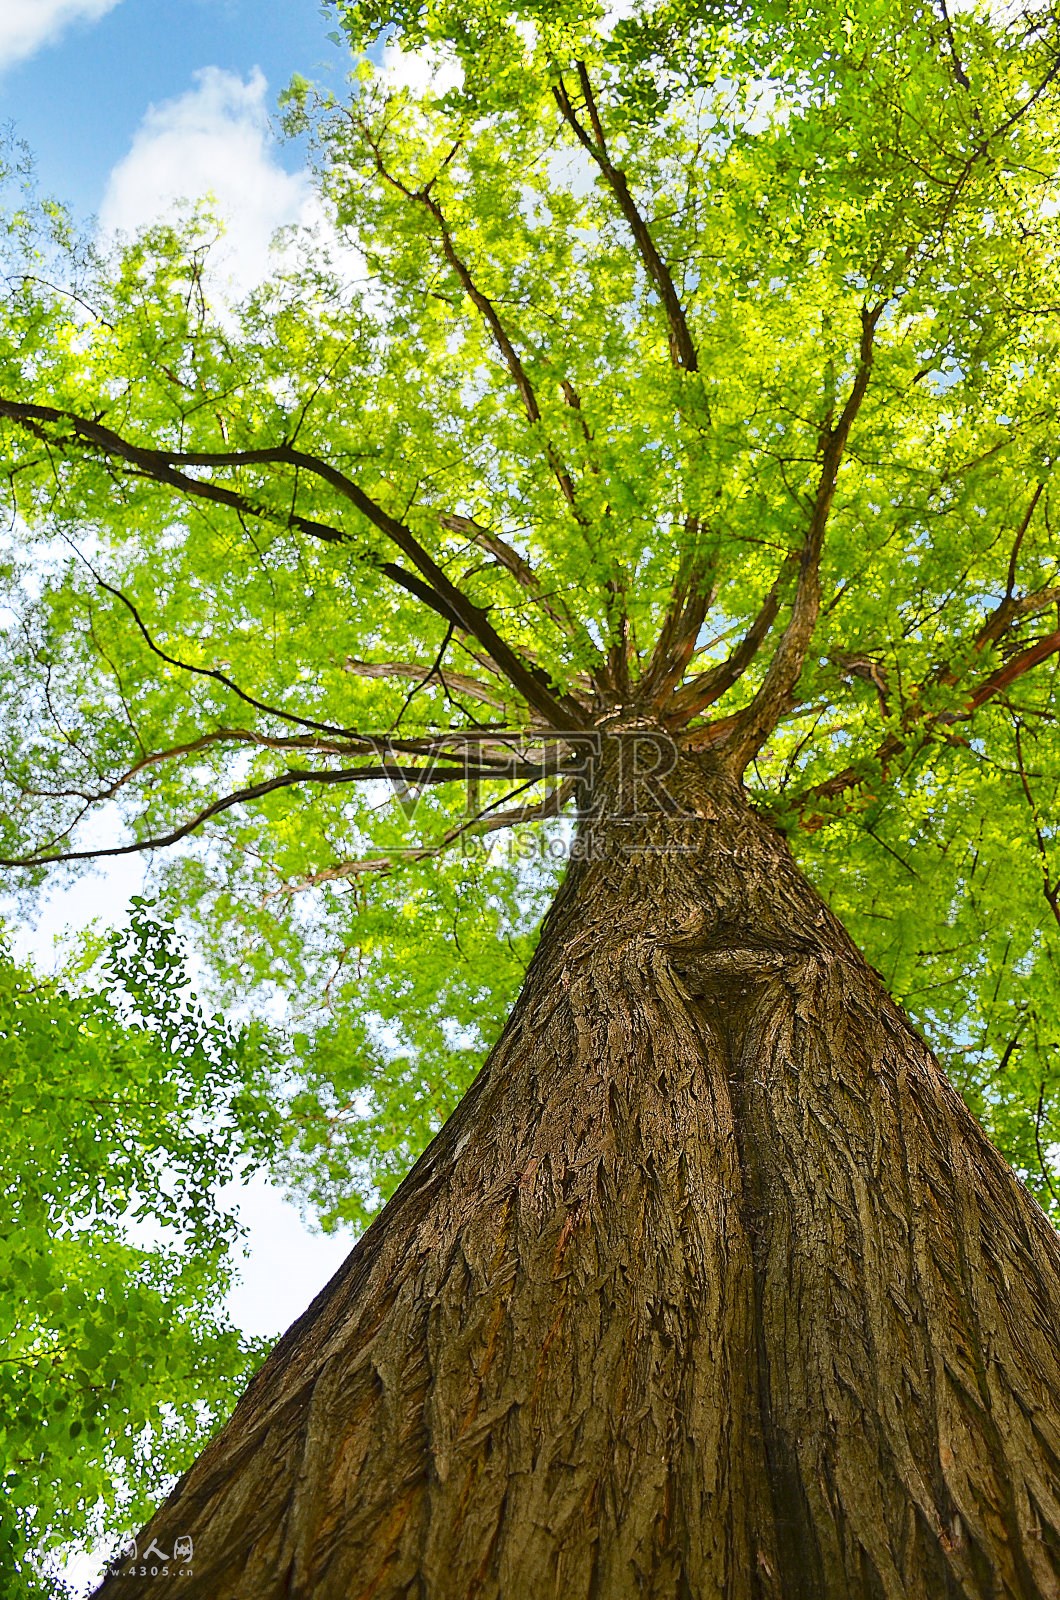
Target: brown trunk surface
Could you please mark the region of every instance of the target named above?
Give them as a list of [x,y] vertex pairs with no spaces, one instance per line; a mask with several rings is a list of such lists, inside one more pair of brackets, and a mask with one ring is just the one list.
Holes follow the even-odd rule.
[[[180,1533],[195,1539],[194,1576],[170,1580],[182,1600],[747,1600],[1060,1596],[1060,1240],[947,1083],[930,1053],[772,832],[725,777],[684,759],[675,780],[695,819],[591,827],[592,857],[572,864],[507,1029],[466,1099],[326,1290],[280,1343],[225,1427],[140,1537],[169,1550]],[[168,1593],[165,1580],[122,1576],[104,1583],[105,1600]]]

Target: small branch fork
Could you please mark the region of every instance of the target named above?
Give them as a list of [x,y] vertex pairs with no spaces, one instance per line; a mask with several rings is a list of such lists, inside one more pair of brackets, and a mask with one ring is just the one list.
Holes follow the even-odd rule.
[[622,215],[630,229],[641,261],[660,298],[668,325],[671,360],[676,368],[689,372],[698,372],[698,354],[690,332],[685,312],[669,268],[659,253],[648,225],[635,200],[624,172],[614,164],[610,154],[591,80],[585,62],[578,61],[576,68],[583,110],[588,119],[588,128],[580,117],[561,74],[553,89],[553,95],[561,115],[580,143],[596,164],[612,192]]
[[[1012,654],[1004,665],[965,690],[959,710],[944,709],[929,711],[920,703],[924,690],[940,684],[956,684],[959,676],[950,668],[939,669],[924,682],[907,692],[908,704],[900,731],[891,733],[876,747],[873,760],[884,770],[896,756],[923,748],[938,728],[952,741],[955,737],[950,730],[993,699],[1002,699],[1009,688],[1051,657],[1060,654],[1060,628],[1055,629],[1021,651]],[[820,801],[834,799],[865,784],[865,773],[852,765],[822,781],[789,803],[803,816],[803,825],[814,830],[826,819],[815,807]],[[997,630],[997,611],[971,642],[976,651],[1001,643],[1008,629],[1023,618],[1060,603],[1060,586],[1050,586],[1011,602],[1004,631]]]
[[[388,167],[379,140],[363,120],[356,120],[355,125],[367,145],[379,176],[412,207],[426,213],[433,223],[443,258],[454,273],[464,292],[480,316],[521,400],[530,427],[540,427],[547,464],[573,517],[581,527],[589,525],[579,506],[573,477],[545,430],[539,400],[515,343],[494,302],[483,290],[457,246],[448,219],[433,191],[438,176],[416,190],[408,186]],[[460,148],[459,143],[452,148],[443,165],[447,167]]]
[[[573,797],[577,787],[576,780],[568,779],[558,785],[541,802],[500,810],[494,808],[505,804],[502,800],[484,808],[471,818],[451,827],[435,842],[394,853],[337,862],[271,892],[269,898],[281,895],[286,897],[330,882],[349,881],[360,877],[385,875],[400,865],[432,859],[445,853],[469,837],[482,837],[519,825],[558,817]],[[528,786],[524,785],[504,798],[514,798]]]

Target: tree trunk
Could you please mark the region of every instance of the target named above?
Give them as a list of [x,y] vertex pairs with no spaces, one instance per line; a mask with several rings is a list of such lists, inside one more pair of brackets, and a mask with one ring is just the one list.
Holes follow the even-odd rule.
[[[824,1600],[1060,1596],[1060,1240],[944,1079],[932,1056],[773,833],[724,774],[684,757],[669,784],[690,816],[591,823],[568,873],[507,1028],[471,1091],[330,1285],[280,1343],[221,1432],[139,1539],[168,1551],[181,1533],[194,1538],[193,1576],[172,1580],[182,1600],[634,1600]],[[119,1576],[102,1586],[107,1600],[160,1595],[159,1579]]]

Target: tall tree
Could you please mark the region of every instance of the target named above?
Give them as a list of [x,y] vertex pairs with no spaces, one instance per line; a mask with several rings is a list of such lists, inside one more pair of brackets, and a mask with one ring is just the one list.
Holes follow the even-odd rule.
[[[479,929],[473,962],[440,911],[472,873],[462,842],[579,815],[570,861],[515,1006],[481,1073],[329,1287],[280,1344],[225,1427],[143,1534],[160,1551],[194,1537],[184,1596],[255,1596],[1049,1596],[1060,1583],[1060,1241],[886,988],[943,1044],[969,1100],[1043,1199],[1050,1199],[1060,875],[1053,824],[1059,571],[1052,537],[1060,51],[1051,16],[875,5],[641,3],[620,21],[576,0],[508,6],[338,6],[357,62],[344,98],[292,91],[291,123],[315,129],[320,181],[337,233],[288,263],[238,314],[210,309],[207,223],[147,236],[115,263],[60,267],[62,220],[16,212],[0,399],[13,507],[72,561],[34,566],[10,643],[12,668],[40,694],[10,708],[8,865],[24,869],[206,837],[181,882],[212,890],[220,963],[241,955],[234,892],[255,882],[265,911],[246,917],[254,969],[274,980],[315,936],[298,889],[321,894],[336,983],[367,989],[353,1071],[326,1027],[314,1070],[336,1069],[336,1094],[295,1098],[303,1155],[324,1144],[324,1187],[334,1193],[351,1125],[367,1108],[389,1149],[359,1174],[364,1205],[389,1186],[407,1146],[399,1108],[442,1056],[414,1046],[448,1017],[454,1057],[474,1047],[472,1001],[509,957]],[[379,949],[405,914],[449,939],[455,979],[385,971]],[[358,52],[388,27],[440,69],[419,93],[397,87]],[[524,917],[547,869],[492,860],[482,904],[500,933],[507,903]],[[128,832],[104,847],[82,825],[117,800]],[[114,1570],[106,1594],[158,1592],[131,1566]],[[391,924],[365,897],[392,882]],[[417,1129],[446,1110],[443,1080]]]

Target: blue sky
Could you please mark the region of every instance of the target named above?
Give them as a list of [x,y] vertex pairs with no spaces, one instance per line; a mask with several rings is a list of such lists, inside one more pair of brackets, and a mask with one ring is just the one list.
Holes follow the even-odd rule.
[[[331,82],[342,69],[339,53],[326,36],[336,26],[319,0],[0,0],[0,122],[11,123],[35,153],[42,189],[71,205],[83,218],[99,211],[111,172],[127,154],[150,109],[194,93],[197,74],[210,67],[247,84],[257,69],[267,82],[260,101],[269,110],[293,73]],[[302,163],[298,150],[279,150],[273,158],[291,171]]]

